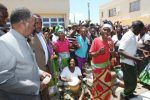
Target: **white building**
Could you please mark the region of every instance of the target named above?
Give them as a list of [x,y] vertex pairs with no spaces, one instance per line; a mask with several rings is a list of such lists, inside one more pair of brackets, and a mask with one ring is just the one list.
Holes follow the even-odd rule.
[[112,21],[112,22],[121,21],[123,25],[131,25],[131,22],[135,20],[140,20],[144,22],[146,24],[150,24],[150,0],[111,0],[110,2],[101,6],[100,7],[100,22],[101,24],[103,20],[108,19]]
[[43,26],[49,26],[47,27],[52,26],[60,25],[67,26],[69,23],[69,19],[70,5],[70,1],[68,0],[0,0],[0,3],[4,4],[8,9],[9,13],[10,14],[12,10],[16,7],[20,7],[22,6],[26,7],[32,11],[34,13],[36,13],[42,16],[43,20]]

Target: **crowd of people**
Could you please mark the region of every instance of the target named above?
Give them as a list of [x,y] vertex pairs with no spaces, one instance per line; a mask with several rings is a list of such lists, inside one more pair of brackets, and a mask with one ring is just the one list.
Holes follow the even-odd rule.
[[[7,27],[6,23],[8,16],[7,8],[2,4],[0,4],[0,72],[0,98],[3,100],[50,100],[51,98],[49,95],[49,88],[53,86],[57,86],[57,82],[60,81],[66,83],[73,82],[75,76],[78,80],[76,85],[80,85],[80,89],[76,92],[82,91],[82,97],[79,93],[75,93],[75,99],[83,100],[83,91],[82,84],[84,79],[87,75],[86,71],[87,63],[92,70],[92,85],[89,91],[90,99],[95,100],[110,100],[112,95],[115,96],[115,87],[120,86],[124,88],[120,95],[121,100],[127,100],[135,96],[134,93],[138,81],[146,85],[150,86],[150,80],[149,76],[150,72],[149,54],[150,48],[150,25],[144,25],[143,21],[137,20],[132,22],[131,26],[124,26],[118,21],[114,24],[108,20],[103,21],[103,25],[85,24],[81,23],[77,24],[73,24],[66,27],[60,25],[52,27],[48,27],[42,26],[42,17],[38,14],[34,14],[28,9],[23,7],[14,9],[10,15],[10,19],[11,27]],[[43,81],[47,76],[52,80],[46,85]]]

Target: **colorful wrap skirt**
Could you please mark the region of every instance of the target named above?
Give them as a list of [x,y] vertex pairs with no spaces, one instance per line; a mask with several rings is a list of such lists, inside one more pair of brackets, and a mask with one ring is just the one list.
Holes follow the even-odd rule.
[[[93,96],[93,100],[110,100],[112,92],[111,94],[111,74],[109,68],[109,63],[106,67],[105,65],[105,68],[101,68],[95,67],[93,70],[93,84],[91,92]],[[102,67],[101,65],[100,67]]]

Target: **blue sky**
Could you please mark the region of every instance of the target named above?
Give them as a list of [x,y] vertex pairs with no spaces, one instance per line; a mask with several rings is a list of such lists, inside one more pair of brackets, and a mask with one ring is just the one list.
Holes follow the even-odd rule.
[[78,24],[79,20],[86,21],[84,20],[88,19],[88,8],[87,3],[90,2],[90,19],[91,19],[93,23],[99,23],[99,6],[108,2],[112,0],[70,0],[70,18],[71,22],[74,22],[74,17],[75,19],[76,24],[77,22]]

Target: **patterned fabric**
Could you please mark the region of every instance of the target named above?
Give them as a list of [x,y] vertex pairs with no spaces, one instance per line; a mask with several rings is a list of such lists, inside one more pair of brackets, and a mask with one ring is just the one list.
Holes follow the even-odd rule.
[[142,71],[139,77],[140,81],[148,85],[150,85],[150,62],[149,62],[145,69]]
[[111,74],[108,68],[108,65],[107,67],[103,69],[97,68],[96,67],[93,71],[93,77],[94,81],[93,79],[93,84],[91,92],[93,96],[93,100],[110,100],[111,96]]

